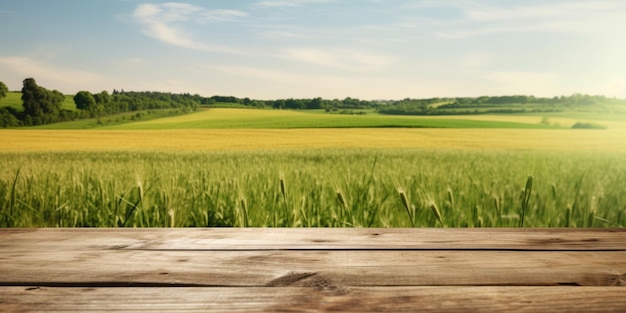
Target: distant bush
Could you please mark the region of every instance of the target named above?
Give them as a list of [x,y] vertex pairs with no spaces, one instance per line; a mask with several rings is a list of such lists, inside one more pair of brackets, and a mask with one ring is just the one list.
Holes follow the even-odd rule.
[[9,107],[3,107],[5,108],[0,108],[0,127],[3,128],[16,127],[20,126],[20,122],[17,118],[16,115],[18,115],[17,111],[13,108]]
[[570,128],[575,129],[606,129],[606,127],[602,125],[595,124],[589,123],[577,122]]
[[335,114],[354,115],[365,115],[368,113],[364,111],[343,110],[339,111],[338,110],[334,110],[330,111],[329,109],[324,110],[328,113]]

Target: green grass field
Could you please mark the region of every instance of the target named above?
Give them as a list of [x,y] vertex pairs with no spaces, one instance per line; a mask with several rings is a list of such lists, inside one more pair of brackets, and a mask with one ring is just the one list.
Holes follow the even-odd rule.
[[10,107],[14,108],[18,110],[22,110],[23,109],[21,97],[21,93],[17,92],[8,92],[4,98],[0,98],[0,107]]
[[[307,128],[488,128],[531,129],[552,129],[569,128],[577,122],[588,122],[611,128],[626,128],[625,116],[598,112],[584,114],[579,112],[569,112],[538,114],[498,114],[447,116],[402,116],[382,115],[371,111],[364,115],[329,114],[319,110],[266,110],[235,108],[214,108],[210,109],[202,109],[196,112],[185,114],[176,110],[156,110],[137,112],[129,112],[97,119],[93,118],[32,127],[38,129],[55,129],[59,130],[84,129],[125,130],[209,129],[284,129]],[[138,113],[142,116],[136,119],[134,118]]]
[[415,149],[314,149],[309,150],[234,152],[129,152],[0,154],[3,170],[0,178],[0,227],[183,227],[226,226],[288,227],[603,227],[626,226],[626,195],[622,186],[626,178],[626,165],[623,154],[478,151]]
[[[8,92],[6,98],[0,98],[0,107],[4,107],[6,106],[14,108],[20,111],[24,109],[23,108],[21,97],[21,92]],[[77,110],[73,99],[73,95],[65,95],[65,100],[61,105],[63,109],[74,111]]]
[[201,111],[187,115],[109,127],[105,127],[102,129],[133,130],[193,129],[263,129],[274,128],[278,129],[301,128],[391,128],[395,127],[406,128],[533,128],[537,129],[558,128],[558,126],[541,124],[539,117],[535,123],[525,123],[493,120],[451,119],[393,116],[373,114],[364,115],[320,114],[316,112],[284,110],[229,109],[218,108]]

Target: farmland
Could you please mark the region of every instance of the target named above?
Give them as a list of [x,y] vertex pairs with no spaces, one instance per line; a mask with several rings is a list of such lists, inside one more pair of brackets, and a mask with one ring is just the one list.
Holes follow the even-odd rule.
[[[283,129],[306,128],[510,128],[533,129],[550,129],[561,128],[568,125],[547,125],[541,123],[542,117],[528,118],[524,120],[518,120],[502,118],[490,119],[482,119],[474,117],[440,118],[432,118],[382,115],[371,112],[367,115],[335,114],[325,114],[321,111],[315,110],[268,110],[221,108],[215,108],[187,114],[144,121],[143,117],[138,121],[131,120],[132,115],[121,115],[128,123],[112,123],[111,120],[119,120],[119,117],[102,119],[99,124],[95,119],[37,126],[37,129],[73,129],[94,128],[112,130],[155,130],[178,129]],[[160,111],[148,111],[153,114]]]
[[136,123],[110,128],[111,129],[140,130],[185,129],[265,129],[269,128],[276,129],[301,128],[390,128],[394,127],[415,128],[550,128],[550,126],[539,123],[541,119],[537,118],[535,123],[523,123],[499,120],[451,119],[435,119],[414,117],[388,116],[375,114],[363,115],[333,114],[314,114],[309,111],[277,110],[218,109],[211,109],[192,114],[176,117]]
[[[404,117],[369,115],[333,115],[313,112],[229,109],[212,109],[191,114],[83,130],[59,127],[55,130],[33,128],[1,131],[0,152],[0,227],[82,226],[99,227],[193,227],[216,226],[303,227],[603,227],[626,226],[626,194],[622,183],[626,180],[626,127],[619,119],[596,115],[584,120],[584,116],[551,114],[549,123],[543,123],[545,116],[523,115],[491,115],[448,117]],[[608,129],[584,130],[567,129],[572,123],[590,120],[605,125]]]
[[[2,226],[134,226],[138,227],[201,226],[304,226],[335,227],[358,226],[395,227],[423,226],[474,227],[519,226],[523,210],[526,217],[523,226],[542,227],[606,226],[625,225],[626,195],[623,191],[626,169],[622,154],[532,152],[411,149],[371,149],[354,149],[224,152],[102,152],[2,154],[3,172],[1,178]],[[525,191],[529,193],[528,205],[522,210]],[[531,189],[527,191],[528,175],[533,177]],[[435,207],[440,211],[441,221],[432,213]]]

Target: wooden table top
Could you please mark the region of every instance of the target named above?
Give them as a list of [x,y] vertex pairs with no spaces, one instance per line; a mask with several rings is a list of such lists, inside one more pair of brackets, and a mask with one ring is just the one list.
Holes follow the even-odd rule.
[[339,229],[317,228],[302,229],[268,228],[191,228],[187,229],[0,229],[0,312],[96,312],[101,311],[200,312],[322,312],[343,311],[366,312],[540,312],[555,311],[578,312],[626,312],[626,229]]

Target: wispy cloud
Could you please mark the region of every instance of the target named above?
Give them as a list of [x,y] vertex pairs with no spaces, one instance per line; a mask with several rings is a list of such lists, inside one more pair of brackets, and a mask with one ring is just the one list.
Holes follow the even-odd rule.
[[129,57],[131,58],[127,58],[119,60],[118,62],[126,64],[142,64],[146,62],[146,60],[142,58],[136,57]]
[[191,23],[202,24],[216,22],[234,21],[249,15],[243,11],[233,10],[210,10],[197,6],[184,3],[171,2],[160,4],[141,4],[135,10],[133,16],[140,23],[144,25],[143,33],[168,44],[191,49],[212,52],[217,52],[241,54],[241,51],[227,46],[211,44],[194,39],[191,33],[179,25],[183,23]]
[[[355,84],[355,80],[336,75],[294,71],[263,67],[253,66],[243,66],[219,65],[205,67],[212,72],[218,72],[224,81],[237,81],[237,87],[233,88],[229,86],[215,87],[222,90],[219,92],[235,94],[240,93],[243,88],[248,90],[246,96],[263,99],[295,97],[330,97],[331,95],[338,96],[339,94],[356,96],[356,94],[346,89],[347,82]],[[328,92],[332,90],[336,92]]]
[[[369,75],[361,75],[357,73],[317,73],[283,70],[272,68],[249,66],[210,66],[206,68],[212,72],[219,72],[224,79],[238,82],[236,88],[232,92],[241,93],[242,86],[249,85],[248,90],[254,90],[254,94],[247,94],[246,96],[271,99],[293,97],[317,97],[332,98],[357,97],[363,99],[379,99],[388,98],[390,94],[402,95],[407,96],[406,91],[415,88],[416,82],[387,76]],[[385,84],[386,88],[379,88]],[[277,98],[276,93],[281,94]]]
[[476,7],[465,10],[466,15],[472,20],[485,21],[499,21],[522,20],[539,20],[561,18],[583,18],[595,13],[609,12],[618,9],[624,9],[624,6],[612,1],[584,1],[572,2],[547,3],[531,6],[516,6],[508,8],[490,7]]
[[459,2],[454,5],[463,12],[463,20],[457,26],[435,32],[438,36],[448,38],[463,38],[498,33],[541,32],[568,33],[584,33],[594,35],[601,35],[607,31],[607,24],[615,24],[625,26],[623,16],[626,12],[626,3],[619,1],[564,1],[527,5],[528,4],[490,6],[467,2]]
[[541,72],[519,71],[494,71],[482,75],[482,78],[488,81],[492,86],[494,91],[503,94],[550,94],[557,89],[557,84],[559,80],[559,74],[554,72]]
[[260,32],[259,35],[260,35],[267,38],[274,39],[297,39],[306,38],[307,36],[302,34],[298,34],[293,32],[286,31],[282,31],[276,30],[278,31],[268,31]]
[[509,21],[505,24],[492,24],[484,26],[479,26],[475,25],[471,26],[466,26],[460,29],[455,28],[450,30],[438,31],[434,34],[443,38],[465,38],[500,33],[514,33],[537,32],[564,32],[571,30],[571,26],[577,27],[577,25],[566,22],[550,22],[520,23],[516,23],[512,21]]
[[387,56],[369,54],[358,51],[345,49],[330,49],[308,48],[290,48],[282,50],[278,57],[317,65],[321,65],[344,70],[365,71],[375,70],[384,68],[393,63],[393,59]]
[[460,64],[465,67],[470,68],[479,68],[488,65],[492,62],[494,58],[494,54],[484,51],[470,51],[461,56],[461,60]]
[[331,0],[263,0],[265,1],[260,1],[256,3],[257,6],[274,8],[279,7],[297,7],[302,6],[308,4],[314,4],[331,2]]
[[285,84],[294,84],[294,83],[307,81],[309,79],[299,79],[304,78],[305,74],[301,74],[285,71],[261,68],[257,67],[237,66],[208,66],[207,69],[220,72],[226,74],[251,78]]
[[601,87],[597,88],[599,94],[603,94],[615,97],[626,98],[626,77],[620,78],[604,83]]
[[161,22],[165,23],[176,22],[184,22],[189,21],[201,23],[227,21],[232,21],[242,17],[248,16],[248,14],[242,11],[234,10],[210,10],[197,6],[185,3],[169,2],[170,3],[156,4],[140,4],[135,11],[135,16],[150,22],[157,19]]
[[85,84],[99,82],[103,82],[103,77],[97,74],[91,72],[79,70],[69,69],[65,67],[58,67],[33,58],[17,56],[9,56],[5,57],[0,57],[0,66],[7,68],[10,71],[23,78],[32,77],[40,81],[44,81],[48,84],[59,86],[50,88],[62,88],[75,89],[80,88]]

